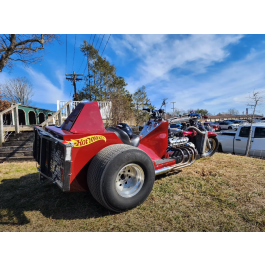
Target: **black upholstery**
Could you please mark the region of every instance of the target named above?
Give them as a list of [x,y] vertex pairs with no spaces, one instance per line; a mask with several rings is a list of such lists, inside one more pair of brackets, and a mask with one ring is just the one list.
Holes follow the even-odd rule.
[[110,127],[106,129],[107,131],[114,132],[120,139],[124,144],[126,144],[130,145],[130,140],[128,134],[123,131],[123,130],[113,127]]
[[114,127],[110,127],[106,129],[107,131],[114,132],[120,139],[124,144],[126,144],[137,147],[138,146],[140,141],[140,137],[134,134],[133,135],[132,139],[130,141],[130,139],[127,133],[126,133],[122,130]]

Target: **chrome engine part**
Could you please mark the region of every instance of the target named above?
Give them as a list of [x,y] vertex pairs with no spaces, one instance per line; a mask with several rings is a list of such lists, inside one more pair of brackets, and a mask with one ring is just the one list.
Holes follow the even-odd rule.
[[178,147],[183,146],[189,142],[189,138],[187,137],[175,137],[173,138],[169,138],[169,146],[174,148]]
[[194,163],[196,159],[197,152],[195,148],[196,147],[191,146],[194,144],[192,143],[188,143],[183,146],[175,148],[169,148],[168,153],[170,157],[176,160],[176,164],[172,166],[167,167],[162,169],[156,170],[155,174],[157,175],[165,173],[174,169],[179,169],[190,165]]
[[188,142],[186,145],[195,149],[195,145],[191,142]]

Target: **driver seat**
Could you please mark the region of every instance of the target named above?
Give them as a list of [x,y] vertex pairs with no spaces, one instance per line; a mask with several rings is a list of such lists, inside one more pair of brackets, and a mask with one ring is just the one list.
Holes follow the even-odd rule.
[[140,137],[137,135],[133,134],[132,138],[130,139],[127,133],[120,129],[114,127],[110,127],[106,129],[107,131],[114,132],[124,144],[130,145],[136,147],[138,147],[140,142]]

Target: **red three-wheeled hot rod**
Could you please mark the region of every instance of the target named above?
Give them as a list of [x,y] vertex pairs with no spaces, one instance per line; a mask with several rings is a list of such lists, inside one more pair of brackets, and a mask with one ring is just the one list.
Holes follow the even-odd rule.
[[195,126],[188,127],[185,131],[179,130],[169,130],[169,121],[161,119],[163,111],[151,111],[151,117],[145,125],[139,135],[133,134],[130,127],[123,123],[105,129],[97,102],[81,103],[77,106],[60,127],[56,126],[48,126],[44,129],[35,126],[34,159],[38,162],[41,182],[48,179],[57,184],[65,192],[89,191],[98,202],[111,211],[120,212],[136,207],[145,201],[153,187],[156,175],[165,173],[171,170],[191,165],[197,158],[213,154],[219,145],[215,133],[200,130]]

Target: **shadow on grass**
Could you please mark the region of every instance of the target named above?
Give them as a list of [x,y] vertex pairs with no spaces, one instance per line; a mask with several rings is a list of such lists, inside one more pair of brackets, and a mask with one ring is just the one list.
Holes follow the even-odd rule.
[[[108,211],[95,200],[89,192],[81,192],[63,193],[57,185],[47,181],[43,184],[40,183],[38,173],[34,173],[23,176],[19,178],[11,179],[4,179],[0,185],[0,224],[5,225],[23,225],[31,222],[24,213],[28,211],[40,211],[45,218],[70,220],[79,219],[85,219],[102,217],[108,215],[114,215],[115,213]],[[180,173],[182,171],[175,171],[175,172],[159,175],[155,178],[157,180]]]
[[47,218],[68,220],[94,218],[115,214],[110,212],[97,203],[89,192],[63,193],[57,185],[50,182],[45,182],[45,184],[41,184],[37,173],[36,173],[23,176],[17,179],[4,179],[0,185],[0,224],[7,225],[21,225],[29,223],[30,221],[23,212],[30,211],[39,211]]

